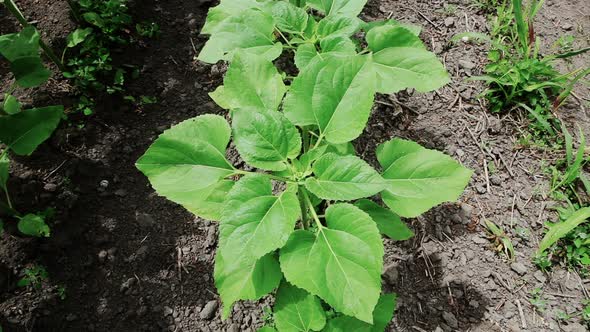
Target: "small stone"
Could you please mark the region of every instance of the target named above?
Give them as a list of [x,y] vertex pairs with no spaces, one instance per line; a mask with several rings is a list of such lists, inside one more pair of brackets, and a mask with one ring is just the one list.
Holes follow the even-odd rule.
[[455,25],[455,21],[453,17],[447,17],[444,21],[444,25],[448,28],[449,28]]
[[517,312],[518,309],[517,309],[516,305],[511,302],[507,302],[504,307],[503,310],[503,314],[506,319],[510,319],[510,318],[514,317]]
[[533,276],[540,282],[543,283],[546,281],[546,278],[543,272],[539,270],[535,272]]
[[493,185],[498,186],[500,186],[502,183],[502,181],[500,177],[496,175],[494,175],[490,177],[490,181]]
[[154,226],[156,223],[154,219],[150,214],[144,213],[136,212],[136,220],[141,227],[144,228],[148,228]]
[[47,183],[46,185],[45,183],[44,190],[50,192],[55,192],[57,189],[57,185],[53,183]]
[[472,239],[476,244],[487,244],[488,242],[488,240],[478,235],[474,235]]
[[164,316],[171,316],[173,313],[174,312],[173,309],[168,306],[165,306],[164,309],[163,314],[164,312]]
[[106,188],[109,186],[109,181],[107,180],[101,180],[99,184],[101,186],[99,187]]
[[71,313],[67,315],[66,318],[67,321],[70,322],[77,320],[79,318],[74,314]]
[[147,306],[142,306],[136,311],[136,315],[139,317],[141,317],[146,314],[148,310]]
[[458,63],[460,67],[465,69],[470,70],[474,69],[476,66],[476,64],[468,60],[464,59],[460,59],[458,62]]
[[215,314],[216,310],[218,306],[218,302],[215,300],[211,300],[205,305],[199,314],[201,319],[209,320],[213,318]]
[[397,284],[396,283],[399,278],[399,273],[396,264],[390,264],[384,268],[384,272],[383,275],[388,284],[393,285]]
[[443,312],[442,316],[445,322],[452,328],[457,329],[459,324],[458,325],[458,321],[454,314],[453,314],[449,312]]
[[120,291],[124,293],[125,292],[128,290],[135,284],[136,280],[135,278],[130,278],[121,284]]
[[106,259],[108,255],[108,252],[104,250],[101,250],[98,254],[98,259],[100,263],[104,263],[104,262]]
[[564,326],[563,324],[561,327],[564,332],[583,332],[587,331],[584,326],[579,323],[575,322]]
[[522,276],[522,275],[526,274],[527,270],[526,266],[525,266],[521,263],[512,263],[510,266],[513,271]]
[[462,149],[458,148],[455,152],[456,155],[460,158],[464,156],[465,154],[465,153]]
[[486,187],[480,184],[477,184],[476,187],[476,191],[480,194],[485,194],[487,191]]
[[116,190],[114,194],[117,196],[121,197],[125,197],[127,195],[127,191],[124,189],[119,189],[117,190]]
[[562,28],[567,31],[569,31],[573,29],[573,25],[570,23],[566,23],[562,25]]

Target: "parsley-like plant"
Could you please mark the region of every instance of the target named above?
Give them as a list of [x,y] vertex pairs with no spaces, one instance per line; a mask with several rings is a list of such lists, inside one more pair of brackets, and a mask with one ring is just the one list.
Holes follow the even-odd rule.
[[[381,169],[377,170],[355,155],[351,142],[362,133],[369,118],[376,93],[393,93],[406,88],[429,92],[449,82],[448,74],[435,55],[427,50],[418,36],[420,29],[391,20],[366,23],[357,18],[366,1],[285,1],[223,0],[210,10],[202,33],[212,35],[198,56],[201,61],[212,63],[222,60],[230,62],[223,84],[210,94],[216,103],[229,111],[231,126],[222,115],[202,115],[185,121],[164,132],[138,161],[137,166],[148,178],[157,192],[203,218],[219,221],[219,243],[215,259],[214,279],[224,306],[222,317],[228,317],[235,301],[258,299],[275,291],[274,326],[264,327],[268,331],[383,331],[393,316],[396,295],[380,293],[384,250],[380,233],[395,240],[404,240],[414,235],[399,217],[414,217],[443,202],[457,200],[470,178],[471,172],[446,155],[407,140],[393,139],[378,146],[376,153]],[[231,139],[250,170],[237,169],[225,156]],[[271,62],[281,56],[294,60],[296,78],[281,72]],[[380,195],[385,207],[368,198]],[[326,315],[330,307],[339,314]]]

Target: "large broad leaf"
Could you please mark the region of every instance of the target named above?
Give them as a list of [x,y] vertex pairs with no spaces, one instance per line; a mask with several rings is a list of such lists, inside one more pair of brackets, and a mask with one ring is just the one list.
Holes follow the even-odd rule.
[[374,87],[375,81],[370,60],[364,56],[352,56],[348,57],[331,57],[327,58],[315,57],[294,80],[285,100],[284,105],[285,115],[294,123],[301,126],[314,125],[320,129],[320,134],[332,143],[345,143],[357,138],[362,132],[367,122],[373,102],[375,92]]
[[299,133],[295,126],[279,112],[271,112],[267,111],[259,112],[250,112],[241,110],[234,113],[232,124],[234,135],[234,141],[237,149],[244,161],[253,166],[262,169],[274,171],[281,171],[286,169],[288,164],[288,160],[297,157],[301,150],[301,138]]
[[374,52],[373,60],[378,80],[377,91],[381,93],[394,93],[407,88],[413,88],[420,92],[431,91],[441,87],[450,81],[449,76],[443,65],[437,58],[435,54],[425,49],[423,44],[418,37],[409,30],[403,27],[392,25],[384,25],[371,29],[366,36],[369,48]]
[[70,48],[74,47],[83,42],[93,31],[93,29],[89,27],[90,28],[83,28],[85,29],[79,28],[77,29],[68,35],[67,39],[67,47]]
[[271,61],[275,59],[282,53],[282,44],[274,42],[274,22],[273,17],[269,14],[256,9],[249,9],[226,19],[217,27],[199,54],[198,59],[204,62],[211,63],[215,63],[220,60],[231,60],[235,51],[239,49],[243,49],[250,53],[257,54]]
[[273,328],[268,326],[265,326],[261,327],[261,328],[256,331],[258,332],[275,332],[277,331]]
[[39,34],[34,27],[27,27],[18,33],[0,36],[0,54],[7,59],[10,63],[11,70],[15,76],[17,83],[22,87],[28,88],[37,86],[45,82],[52,73],[43,66],[39,53]]
[[225,150],[230,139],[231,130],[226,120],[222,117],[215,115],[203,115],[183,122],[162,133],[141,158],[137,162],[136,167],[147,176],[155,190],[161,195],[183,206],[197,215],[208,219],[219,220],[221,211],[221,205],[227,193],[233,185],[233,181],[222,180],[235,172],[225,157]]
[[320,41],[320,49],[319,53],[314,44],[307,43],[299,45],[295,54],[294,60],[296,65],[299,70],[303,70],[315,57],[319,57],[327,61],[334,57],[345,57],[354,56],[356,53],[356,47],[353,41],[348,37],[341,35],[336,35],[325,38]]
[[296,66],[300,71],[307,66],[311,61],[318,53],[316,48],[314,44],[309,43],[299,44],[295,53],[294,60]]
[[275,304],[273,309],[275,322],[277,329],[281,332],[319,331],[324,328],[326,321],[325,314],[320,301],[317,297],[284,281],[283,281],[278,290],[276,296]]
[[247,53],[243,51],[238,51],[235,55],[232,62],[229,67],[224,79],[224,85],[219,87],[210,95],[221,107],[232,110],[237,109],[245,111],[276,111],[281,102],[286,89],[281,76],[271,62],[263,57]]
[[396,241],[401,241],[406,240],[414,236],[413,231],[402,221],[400,217],[388,209],[383,207],[372,201],[367,199],[358,200],[354,205],[356,206],[371,216],[371,217],[375,222],[381,233]]
[[317,29],[317,36],[320,38],[325,38],[331,36],[343,36],[348,37],[352,36],[355,32],[359,30],[361,26],[361,20],[355,17],[350,17],[339,15],[335,15],[326,17],[318,22]]
[[381,295],[373,313],[373,325],[368,324],[352,317],[344,316],[340,316],[330,320],[324,332],[346,332],[350,331],[361,332],[383,332],[392,319],[396,304],[396,294],[384,294]]
[[435,54],[422,48],[408,47],[389,47],[378,52],[373,55],[373,60],[378,79],[377,86],[377,91],[386,94],[394,93],[407,88],[413,88],[420,92],[426,92],[438,89],[448,83],[450,79],[446,70],[440,61],[436,58]]
[[386,188],[386,181],[369,165],[361,159],[355,156],[342,156],[332,153],[328,153],[319,158],[313,165],[313,169],[314,177],[307,178],[305,182],[306,188],[318,197],[328,200],[351,200],[371,196],[376,194]]
[[11,70],[15,77],[17,84],[22,87],[27,88],[35,87],[47,81],[51,74],[49,70],[45,68],[39,56],[35,55],[36,56],[22,57],[17,59],[10,63]]
[[2,106],[2,109],[6,114],[11,115],[18,113],[21,111],[21,105],[17,98],[9,94],[5,94],[5,97],[4,102]]
[[293,33],[302,33],[306,29],[309,16],[305,10],[301,8],[295,6],[287,2],[281,1],[274,4],[272,8],[272,14],[276,22],[276,25],[278,29],[284,32]]
[[538,255],[550,247],[560,239],[567,235],[571,231],[579,225],[585,222],[590,216],[590,207],[586,207],[578,210],[574,213],[566,220],[564,222],[552,224],[549,225],[549,231],[545,235],[542,241],[540,242],[538,250]]
[[266,9],[267,3],[254,0],[222,0],[218,6],[209,9],[205,23],[201,31],[202,34],[212,34],[219,30],[227,20],[234,16],[237,16],[244,11],[251,9]]
[[13,115],[5,116],[0,116],[0,142],[5,144],[15,153],[19,155],[29,155],[43,142],[49,138],[61,120],[63,112],[63,106],[48,106],[50,107],[39,108],[26,110]]
[[421,39],[410,31],[401,26],[388,25],[385,25],[371,29],[366,35],[366,38],[369,49],[374,52],[377,52],[389,47],[410,47],[422,49],[426,49]]
[[438,151],[425,149],[417,143],[400,139],[393,139],[377,147],[377,157],[383,169],[382,175],[388,182],[387,188],[381,193],[383,200],[392,211],[403,217],[415,217],[435,206],[445,201],[454,201],[460,196],[470,179],[472,171],[464,167],[450,157]]
[[423,28],[419,25],[417,25],[402,23],[393,19],[388,19],[386,20],[382,20],[367,22],[363,24],[363,30],[368,33],[374,28],[386,25],[393,26],[400,26],[412,32],[415,36],[419,36]]
[[383,261],[383,247],[378,229],[375,224],[367,214],[350,204],[336,204],[329,207],[326,211],[326,221],[327,227],[321,227],[315,234],[306,230],[298,230],[293,233],[285,246],[280,250],[280,258],[281,268],[286,278],[290,283],[311,293],[318,296],[338,311],[369,323],[373,322],[373,310],[378,301],[381,288],[381,276]]
[[0,188],[4,190],[6,190],[7,183],[9,175],[9,169],[10,161],[7,154],[2,154],[0,157]]
[[10,62],[12,62],[23,57],[38,56],[40,35],[34,27],[30,26],[25,28],[18,33],[8,34],[0,36],[0,54]]
[[300,209],[299,202],[294,190],[289,189],[277,196],[272,195],[272,184],[268,177],[261,175],[247,175],[237,182],[228,195],[225,203],[219,230],[219,251],[229,260],[244,260],[248,258],[253,261],[283,246],[287,241],[294,228],[296,222],[300,215]]
[[20,232],[26,235],[38,237],[50,237],[50,231],[49,227],[45,222],[42,216],[33,214],[27,214],[18,221],[17,227]]
[[277,287],[283,277],[275,253],[270,253],[259,259],[253,261],[249,259],[238,260],[234,257],[226,257],[218,250],[215,259],[214,275],[215,283],[223,304],[222,318],[227,318],[231,312],[232,305],[238,300],[256,300],[271,292]]
[[332,15],[343,15],[351,17],[355,17],[359,15],[367,1],[368,0],[307,0],[307,5],[322,12],[327,16]]

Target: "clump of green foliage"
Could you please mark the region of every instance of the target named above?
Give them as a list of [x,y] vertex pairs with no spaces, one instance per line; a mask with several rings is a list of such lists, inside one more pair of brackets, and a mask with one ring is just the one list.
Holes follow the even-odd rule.
[[549,230],[541,242],[535,259],[540,268],[547,269],[555,262],[564,261],[570,267],[579,270],[581,274],[586,275],[590,272],[590,244],[589,235],[590,225],[585,223],[590,216],[590,207],[588,207],[588,196],[590,192],[590,183],[582,171],[588,159],[585,155],[586,146],[585,137],[580,130],[580,141],[577,151],[574,150],[573,138],[564,125],[562,129],[565,142],[566,158],[549,169],[552,177],[550,194],[553,198],[564,202],[565,206],[556,208],[559,215],[560,222],[554,224],[548,223]]
[[[8,62],[15,81],[4,93],[4,101],[0,107],[0,189],[4,194],[4,199],[0,201],[0,232],[3,232],[4,222],[1,218],[10,218],[17,222],[18,230],[23,234],[33,236],[49,236],[49,228],[45,222],[45,217],[44,213],[32,214],[21,214],[16,210],[11,201],[8,188],[8,183],[10,163],[9,152],[20,156],[32,154],[39,145],[49,138],[60,122],[63,112],[63,105],[38,108],[24,109],[18,100],[13,94],[18,88],[29,88],[36,87],[46,82],[52,74],[44,65],[40,55],[40,48],[44,49],[49,58],[54,59],[54,55],[44,46],[36,29],[28,24],[20,11],[12,1],[6,0],[4,4],[7,8],[25,27],[19,32],[0,36],[0,54]],[[58,60],[57,65],[61,65]]]
[[[79,0],[70,4],[76,17],[80,20],[81,27],[77,29],[68,36],[66,48],[62,57],[67,59],[66,63],[67,71],[63,74],[68,78],[72,79],[81,92],[81,96],[76,110],[88,115],[92,114],[95,106],[94,96],[98,93],[107,92],[108,94],[123,93],[125,84],[128,79],[137,77],[139,73],[137,69],[129,65],[118,66],[114,64],[113,55],[113,49],[128,45],[134,41],[133,36],[130,32],[133,28],[132,16],[128,13],[127,0]],[[156,36],[160,28],[154,23],[145,22],[136,24],[137,34],[141,36],[150,37]]]
[[505,254],[508,259],[513,260],[515,259],[515,252],[514,247],[510,238],[504,230],[491,221],[485,219],[485,226],[489,234],[488,238],[493,241],[495,251],[501,253]]
[[536,36],[534,28],[534,19],[544,1],[535,0],[530,2],[527,6],[523,6],[522,0],[513,0],[498,7],[497,16],[492,23],[492,48],[488,53],[489,64],[485,67],[486,75],[472,78],[488,82],[489,88],[483,93],[488,101],[492,112],[510,111],[519,108],[527,111],[531,120],[531,129],[537,138],[547,134],[554,137],[559,127],[559,122],[553,114],[569,95],[575,83],[590,73],[590,68],[581,68],[566,74],[562,74],[554,68],[554,61],[574,56],[589,50],[585,49],[553,55],[544,56],[539,53],[540,42]]
[[40,289],[42,285],[43,281],[44,281],[48,278],[48,274],[46,270],[43,266],[37,265],[32,266],[32,267],[25,269],[23,278],[20,279],[17,284],[18,287],[26,287],[30,286],[36,289]]
[[[395,294],[381,294],[381,278],[384,250],[380,234],[396,240],[404,240],[414,235],[399,217],[414,217],[443,202],[457,200],[473,173],[441,152],[427,149],[414,142],[395,138],[378,146],[376,152],[381,172],[357,156],[351,143],[366,127],[376,93],[393,93],[409,87],[423,92],[437,89],[449,81],[448,74],[436,56],[427,50],[418,36],[420,29],[391,20],[366,23],[357,18],[366,1],[358,0],[344,2],[223,0],[210,10],[202,32],[211,36],[197,58],[209,64],[224,60],[230,63],[222,85],[209,95],[228,112],[232,125],[221,115],[203,115],[184,121],[161,134],[136,164],[138,169],[146,175],[157,192],[203,218],[219,221],[219,238],[214,271],[215,283],[223,303],[223,318],[230,316],[235,301],[257,299],[275,292],[272,322],[260,331],[383,331],[392,318],[396,299]],[[237,169],[225,156],[231,139],[241,157],[253,170]],[[271,61],[281,57],[290,63],[295,76],[280,72]],[[369,199],[378,194],[386,206]]]

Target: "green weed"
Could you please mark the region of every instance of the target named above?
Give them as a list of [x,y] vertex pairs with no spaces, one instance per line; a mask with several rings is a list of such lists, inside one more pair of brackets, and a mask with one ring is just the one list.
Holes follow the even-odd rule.
[[42,285],[42,282],[48,278],[48,274],[45,268],[39,265],[35,265],[30,268],[25,269],[24,273],[24,277],[19,280],[17,284],[18,287],[25,287],[32,286],[33,288],[40,289]]

